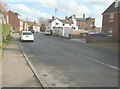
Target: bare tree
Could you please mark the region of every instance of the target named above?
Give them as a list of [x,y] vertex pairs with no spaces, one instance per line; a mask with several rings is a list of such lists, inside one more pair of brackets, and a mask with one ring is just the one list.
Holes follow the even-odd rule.
[[40,26],[41,25],[44,24],[48,22],[48,19],[46,18],[39,18],[38,22]]
[[7,23],[7,4],[2,2],[2,0],[0,0],[0,15],[1,13],[4,17],[4,18],[6,21]]
[[0,11],[3,15],[4,13],[7,9],[7,4],[2,2],[2,0],[0,0]]

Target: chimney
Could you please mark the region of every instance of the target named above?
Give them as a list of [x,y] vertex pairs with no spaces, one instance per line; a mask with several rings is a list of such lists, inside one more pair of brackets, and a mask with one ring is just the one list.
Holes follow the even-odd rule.
[[74,18],[76,18],[76,15],[74,15]]
[[56,17],[52,16],[52,20],[56,19],[54,18]]
[[116,9],[119,5],[120,0],[115,0],[115,7]]
[[85,14],[83,14],[83,19],[85,19]]
[[68,16],[67,17],[66,15],[65,20],[68,21]]

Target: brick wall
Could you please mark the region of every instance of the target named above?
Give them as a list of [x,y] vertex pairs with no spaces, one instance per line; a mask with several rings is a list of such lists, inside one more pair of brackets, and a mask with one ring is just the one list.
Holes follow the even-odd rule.
[[[109,28],[112,28],[112,31],[113,31],[112,37],[113,36],[113,38],[115,38],[118,39],[118,34],[120,34],[120,31],[118,31],[118,27],[119,27],[120,23],[118,23],[118,13],[114,13],[114,19],[113,22],[109,22],[109,16],[110,16],[110,14],[103,15],[103,21],[102,21],[102,31],[107,34],[108,33]],[[119,18],[120,18],[120,12],[119,12]],[[119,20],[120,20],[120,19]]]

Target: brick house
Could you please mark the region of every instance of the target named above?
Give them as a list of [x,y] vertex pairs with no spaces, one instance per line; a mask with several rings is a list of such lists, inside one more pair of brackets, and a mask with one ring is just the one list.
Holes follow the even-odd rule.
[[95,18],[87,17],[89,18],[76,18],[78,29],[82,29],[89,30],[94,29],[95,25]]
[[119,33],[118,28],[120,30],[119,26],[120,28],[120,5],[119,7],[118,2],[114,1],[116,2],[114,2],[102,13],[103,17],[102,24],[102,32],[109,36],[110,36],[118,40],[120,36],[120,31]]
[[19,32],[23,30],[24,28],[24,23],[21,19],[21,16],[17,13],[13,12],[9,10],[7,14],[8,16],[8,22],[11,26],[13,31],[14,29],[15,32]]
[[90,17],[86,18],[85,19],[85,14],[83,14],[83,18],[78,18],[74,15],[69,17],[68,19],[70,19],[75,18],[75,22],[77,27],[78,27],[78,29],[90,30],[94,29],[95,25],[95,18]]

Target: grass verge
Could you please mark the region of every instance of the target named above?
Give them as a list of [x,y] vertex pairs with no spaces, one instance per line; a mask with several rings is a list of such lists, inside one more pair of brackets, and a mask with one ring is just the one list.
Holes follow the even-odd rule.
[[6,40],[4,42],[3,40],[2,47],[0,47],[0,49],[4,50],[7,44],[11,39],[13,37],[9,36],[8,36]]

